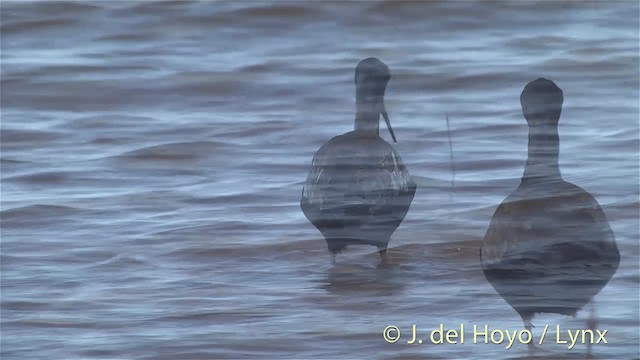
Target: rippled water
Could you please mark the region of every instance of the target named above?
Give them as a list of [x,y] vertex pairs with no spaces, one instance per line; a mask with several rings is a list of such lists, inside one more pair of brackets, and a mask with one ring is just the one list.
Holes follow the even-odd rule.
[[[618,272],[594,301],[601,328],[608,330],[607,343],[594,345],[596,359],[638,358],[639,250],[638,3],[634,1],[596,2],[391,1],[338,3],[300,2],[134,2],[128,1],[2,2],[2,124],[1,140],[2,200],[2,359],[302,359],[527,358],[526,345],[473,344],[473,324],[512,331],[523,328],[519,316],[493,290],[479,269],[478,248],[495,208],[518,185],[526,157],[527,128],[518,101],[524,84],[538,77],[552,78],[564,91],[565,101],[560,126],[562,176],[592,193],[602,206],[615,233],[622,258]],[[385,101],[399,142],[395,145],[419,186],[410,212],[390,242],[390,269],[376,269],[376,248],[352,248],[332,270],[324,239],[302,214],[298,203],[313,153],[331,137],[352,130],[354,113],[353,70],[360,59],[374,55],[389,65],[392,75]],[[429,331],[443,322],[446,329],[465,325],[465,344],[407,345],[412,324]],[[547,315],[534,319],[536,341],[545,325],[584,330],[587,309],[575,318]],[[549,340],[538,355],[550,359],[585,356],[586,346],[578,344],[573,350]],[[384,342],[381,331],[390,324],[401,328],[401,340],[394,344]],[[451,185],[452,174],[445,116],[449,114],[455,164],[455,185]]]

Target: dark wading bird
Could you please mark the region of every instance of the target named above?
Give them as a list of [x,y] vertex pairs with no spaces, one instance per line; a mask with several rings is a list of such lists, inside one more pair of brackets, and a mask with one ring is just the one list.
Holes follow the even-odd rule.
[[[485,276],[501,297],[519,313],[527,330],[531,331],[533,316],[538,313],[552,313],[573,316],[604,288],[617,270],[621,259],[612,230],[601,208],[592,195],[578,186],[563,180],[559,168],[559,138],[557,128],[563,102],[563,92],[552,81],[540,78],[529,83],[524,89],[520,97],[523,113],[529,127],[528,157],[521,182],[517,189],[501,203],[494,214],[480,250],[480,257]],[[592,330],[596,325],[593,311],[587,324]],[[535,349],[530,342],[530,350]]]
[[396,150],[379,136],[379,118],[382,113],[392,138],[396,141],[383,101],[386,87],[391,77],[388,67],[377,58],[366,58],[358,64],[355,71],[357,113],[355,119],[355,130],[332,138],[317,151],[312,160],[312,168],[303,187],[300,206],[307,219],[324,235],[331,257],[331,263],[335,264],[336,255],[350,245],[372,245],[378,247],[382,265],[386,263],[386,251],[390,238],[406,216],[416,190],[416,186]]

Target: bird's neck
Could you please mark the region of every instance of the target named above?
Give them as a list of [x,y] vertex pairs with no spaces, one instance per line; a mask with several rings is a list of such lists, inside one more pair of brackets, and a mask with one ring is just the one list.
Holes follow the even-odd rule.
[[547,125],[543,126],[530,126],[529,133],[528,156],[523,176],[523,180],[538,179],[557,179],[561,178],[559,166],[559,138],[557,125]]
[[374,134],[379,137],[379,120],[380,112],[379,108],[377,104],[366,103],[362,102],[358,102],[356,112],[355,125],[354,127],[357,132]]

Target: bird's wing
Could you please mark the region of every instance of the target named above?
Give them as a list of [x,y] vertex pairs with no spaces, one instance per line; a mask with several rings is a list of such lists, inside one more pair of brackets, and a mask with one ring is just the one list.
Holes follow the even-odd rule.
[[511,203],[505,200],[496,209],[491,219],[490,224],[485,234],[480,254],[482,265],[488,267],[502,261],[517,235],[516,230],[517,225],[514,214],[511,208]]
[[[619,257],[613,233],[598,203],[586,192],[581,189],[581,193],[535,201],[524,200],[511,202],[506,200],[496,210],[484,239],[482,251],[482,263],[487,267],[498,264],[503,268],[529,269],[533,271],[558,271],[575,267],[577,272],[586,267],[597,267],[601,264],[604,268],[617,269]],[[553,206],[538,207],[541,202],[551,203]]]
[[314,156],[311,170],[308,175],[302,193],[301,206],[308,219],[318,227],[328,221],[344,222],[350,219],[366,222],[372,220],[400,223],[406,214],[415,193],[416,187],[400,157],[394,149],[384,142],[385,147],[379,143],[366,147],[356,141],[350,140],[341,142],[335,141],[323,146]]
[[577,262],[589,268],[598,271],[600,279],[608,281],[618,269],[620,259],[620,255],[616,243],[614,233],[601,207],[592,195],[579,187],[581,191],[576,208],[572,212],[571,217],[564,222],[571,224],[571,229],[577,232],[576,237],[579,240],[571,244],[571,248],[563,252],[564,256],[563,261],[568,262]]

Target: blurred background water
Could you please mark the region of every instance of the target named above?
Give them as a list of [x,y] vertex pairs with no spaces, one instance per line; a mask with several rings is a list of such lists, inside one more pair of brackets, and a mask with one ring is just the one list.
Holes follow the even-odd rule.
[[[638,359],[639,119],[638,2],[412,1],[305,2],[121,1],[25,2],[1,1],[1,174],[2,359],[308,359],[528,358],[526,345],[473,344],[471,332],[463,345],[406,345],[412,323],[423,329],[483,326],[514,331],[523,328],[519,316],[492,290],[479,269],[478,249],[495,208],[518,185],[526,158],[527,130],[518,99],[526,83],[539,77],[551,78],[564,91],[565,101],[559,128],[561,143],[560,165],[564,178],[590,191],[602,206],[615,233],[623,260],[617,273],[595,300],[600,329],[607,329],[607,344],[593,347],[596,359]],[[352,130],[355,111],[353,75],[357,62],[372,55],[389,65],[392,75],[385,101],[399,142],[395,145],[419,186],[410,212],[390,242],[390,269],[376,269],[375,248],[354,248],[339,258],[339,265],[332,270],[324,239],[302,214],[298,203],[313,153],[331,137]],[[546,315],[533,320],[535,340],[546,323],[573,330],[585,328],[586,310],[575,318]],[[573,348],[547,342],[538,356],[551,359],[585,357],[586,345]],[[390,324],[402,328],[401,341],[390,345],[383,340],[382,330]],[[449,114],[456,172],[453,185],[445,116]],[[383,125],[380,136],[391,141]]]

